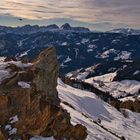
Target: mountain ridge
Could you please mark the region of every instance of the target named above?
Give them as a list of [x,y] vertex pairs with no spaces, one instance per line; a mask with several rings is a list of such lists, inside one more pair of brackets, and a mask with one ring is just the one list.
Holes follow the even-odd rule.
[[87,28],[83,27],[73,27],[71,26],[67,23],[66,23],[60,27],[55,24],[53,24],[45,26],[32,25],[26,24],[28,25],[14,27],[0,26],[0,33],[7,33],[22,34],[33,34],[39,32],[54,31],[60,31],[64,30],[62,31],[81,32],[87,32],[91,31]]

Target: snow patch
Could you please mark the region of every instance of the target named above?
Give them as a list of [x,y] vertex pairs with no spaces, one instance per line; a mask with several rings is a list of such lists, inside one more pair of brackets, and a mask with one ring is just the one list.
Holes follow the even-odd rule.
[[67,42],[64,42],[60,45],[65,46],[69,45],[68,44]]
[[108,58],[110,54],[114,54],[112,53],[116,54],[118,52],[114,49],[110,49],[105,51],[101,54],[101,58],[104,58],[102,59],[107,58]]
[[133,75],[138,75],[140,72],[139,70],[138,70],[134,72]]
[[[92,78],[92,81],[96,81],[107,82],[105,83],[109,82],[112,82],[114,78],[117,74],[117,72],[112,72],[114,73],[109,73],[104,75],[98,76]],[[90,80],[91,82],[91,79],[87,79],[86,81]]]
[[9,119],[11,124],[16,122],[19,121],[17,114],[16,116],[14,116]]
[[100,90],[105,92],[109,92],[113,97],[117,98],[122,97],[122,98],[127,96],[129,95],[133,95],[137,94],[140,89],[140,82],[134,80],[130,80],[116,81],[112,82],[112,79],[113,81],[115,75],[117,74],[114,73],[109,73],[111,74],[106,74],[101,76],[93,77],[85,80],[85,82],[86,82],[92,85]]
[[67,63],[73,60],[68,56],[66,59],[65,61],[64,59],[64,63]]
[[27,83],[23,81],[19,81],[18,84],[20,87],[25,89],[26,88],[30,88],[31,87],[30,84]]
[[21,54],[20,55],[19,57],[27,56],[29,51],[32,49],[30,49],[26,51]]
[[88,41],[89,43],[89,39],[83,38],[81,42],[83,44],[87,43]]
[[122,60],[132,59],[131,58],[131,54],[133,53],[126,51],[122,51],[122,52],[118,54],[118,56],[114,58],[115,61]]

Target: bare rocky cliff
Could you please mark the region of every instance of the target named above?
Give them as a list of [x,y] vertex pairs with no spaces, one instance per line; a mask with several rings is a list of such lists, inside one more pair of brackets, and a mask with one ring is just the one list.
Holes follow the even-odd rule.
[[56,88],[57,84],[58,72],[59,68],[58,63],[56,58],[55,49],[51,47],[40,53],[40,54],[31,64],[25,63],[19,63],[11,61],[6,62],[5,68],[9,73],[8,77],[2,80],[0,84],[0,140],[7,140],[8,138],[15,139],[29,140],[33,136],[39,135],[47,137],[53,136],[57,140],[61,140],[65,139],[70,140],[85,140],[87,136],[86,128],[81,125],[72,126],[70,122],[70,117],[69,113],[60,106],[60,102]]
[[33,81],[37,87],[37,88],[40,92],[44,93],[45,98],[49,98],[49,97],[57,103],[59,102],[58,95],[57,91],[56,90],[58,74],[59,74],[59,68],[58,63],[56,58],[55,49],[53,48],[49,48],[40,53],[40,54],[33,63],[34,63],[34,68],[35,74],[34,72],[34,77]]

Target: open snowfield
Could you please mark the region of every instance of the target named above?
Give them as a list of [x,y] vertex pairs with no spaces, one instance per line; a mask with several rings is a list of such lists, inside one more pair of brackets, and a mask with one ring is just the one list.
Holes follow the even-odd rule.
[[[61,82],[61,80],[58,80],[58,87],[57,87],[61,101],[66,102],[73,106],[75,109],[72,108],[62,103],[61,106],[70,112],[71,118],[71,120],[74,125],[79,123],[84,125],[87,127],[88,133],[89,134],[87,140],[103,140],[107,139],[110,140],[114,140],[119,139],[110,133],[106,131],[91,121],[95,120],[95,121],[99,118],[101,119],[101,123],[104,127],[120,136],[124,136],[127,140],[139,140],[140,138],[140,114],[134,113],[130,111],[126,110],[128,114],[128,118],[126,118],[119,112],[113,107],[99,99],[95,94],[77,89],[71,87]],[[86,117],[84,116],[88,116],[88,118]]]
[[[116,75],[116,73],[111,73],[107,74],[99,76],[94,77],[84,80],[85,82],[90,84],[99,89],[105,92],[109,92],[113,97],[117,98],[121,97],[125,97],[129,95],[134,95],[138,93],[140,89],[140,82],[135,80],[129,80],[117,81],[113,81],[113,79]],[[123,98],[120,100],[125,101],[129,99],[130,100],[134,100],[134,98],[133,97],[129,98],[131,97],[127,98],[124,98],[123,100]]]

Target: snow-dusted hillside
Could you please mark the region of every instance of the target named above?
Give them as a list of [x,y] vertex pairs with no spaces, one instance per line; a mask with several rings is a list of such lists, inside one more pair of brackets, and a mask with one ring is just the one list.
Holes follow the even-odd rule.
[[[131,100],[135,100],[135,99],[138,95],[140,88],[140,82],[135,80],[127,80],[117,81],[113,81],[114,77],[118,74],[115,72],[113,73],[109,73],[104,75],[88,78],[90,79],[85,79],[84,81],[105,92],[109,92],[112,96],[116,98],[120,98],[121,101]],[[128,98],[127,96],[131,96],[131,99],[130,97]],[[134,95],[135,97],[135,98],[133,97]]]
[[139,140],[140,136],[140,114],[134,113],[130,111],[126,110],[128,114],[128,118],[126,118],[119,112],[113,107],[99,99],[95,94],[89,92],[76,89],[64,84],[61,80],[58,80],[58,87],[57,87],[59,94],[59,96],[62,102],[61,104],[64,108],[70,112],[71,118],[71,120],[74,125],[80,123],[86,126],[89,134],[87,140],[104,140],[106,139],[111,140],[115,140],[120,139],[109,132],[105,130],[94,122],[95,121],[96,122],[99,118],[101,121],[101,125],[102,125],[109,130],[119,136],[123,136],[128,140]]
[[106,82],[112,82],[114,78],[117,74],[115,71],[114,73],[110,73],[103,75],[94,77],[93,80],[94,81],[100,81],[108,83]]

